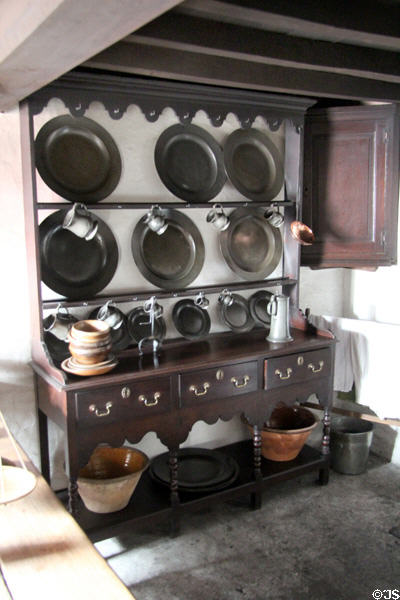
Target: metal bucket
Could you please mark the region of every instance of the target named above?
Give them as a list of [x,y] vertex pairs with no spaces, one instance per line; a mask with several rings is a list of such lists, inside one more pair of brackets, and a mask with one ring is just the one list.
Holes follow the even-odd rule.
[[331,434],[331,464],[333,469],[339,473],[350,474],[359,474],[365,471],[366,467],[373,435],[373,424],[369,422],[356,418],[348,418],[344,417],[336,420],[333,424]]

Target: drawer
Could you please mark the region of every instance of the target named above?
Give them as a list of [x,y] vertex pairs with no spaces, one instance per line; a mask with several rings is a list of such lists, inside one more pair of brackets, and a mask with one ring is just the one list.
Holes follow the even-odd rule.
[[108,386],[91,390],[75,393],[76,409],[77,417],[80,423],[89,424],[95,424],[136,417],[141,417],[168,412],[171,407],[171,385],[169,377],[138,381],[129,381],[123,384]]
[[254,391],[257,389],[257,361],[253,361],[231,365],[227,365],[201,370],[191,372],[180,375],[180,384],[182,405],[189,406],[204,401],[208,401]]
[[280,386],[292,384],[329,376],[331,372],[331,352],[329,348],[319,350],[289,355],[283,357],[267,359],[264,364],[264,389],[271,389]]

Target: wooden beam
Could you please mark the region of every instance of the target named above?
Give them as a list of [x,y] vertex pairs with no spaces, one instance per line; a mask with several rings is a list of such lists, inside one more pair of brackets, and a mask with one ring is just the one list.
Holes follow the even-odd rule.
[[290,68],[218,56],[183,51],[154,45],[123,41],[116,44],[87,61],[84,66],[97,69],[103,69],[170,79],[282,93],[301,94],[317,97],[335,97],[356,100],[364,99],[393,102],[400,101],[400,84],[371,80],[363,78],[298,68]]
[[293,0],[186,0],[179,8],[179,12],[219,21],[223,21],[297,36],[344,43],[356,44],[396,51],[400,50],[400,7],[398,3],[375,0],[311,0],[307,2],[293,2]]
[[28,0],[1,0],[0,41],[0,110],[6,110],[12,107],[20,100],[81,63],[87,59],[178,4],[182,0],[109,0],[102,2],[95,0],[42,0],[35,2]]
[[190,51],[280,66],[317,70],[400,83],[400,57],[398,53],[344,44],[316,41],[223,22],[216,22],[211,28],[209,20],[170,11],[145,26],[124,40],[178,50]]

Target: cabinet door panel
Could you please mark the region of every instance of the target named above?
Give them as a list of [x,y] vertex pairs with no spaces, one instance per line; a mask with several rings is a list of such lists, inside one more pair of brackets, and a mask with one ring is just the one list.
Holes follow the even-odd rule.
[[316,239],[312,246],[302,248],[302,264],[317,267],[341,266],[356,267],[394,264],[396,258],[398,183],[398,121],[396,111],[392,106],[350,107],[311,111],[307,119],[305,142],[305,156],[303,221],[313,229]]

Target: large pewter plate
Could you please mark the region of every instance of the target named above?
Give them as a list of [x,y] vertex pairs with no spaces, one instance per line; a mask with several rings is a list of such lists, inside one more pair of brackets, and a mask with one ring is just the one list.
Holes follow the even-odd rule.
[[62,115],[54,118],[47,122],[38,132],[35,142],[35,158],[36,166],[44,182],[54,191],[65,199],[75,202],[94,203],[103,199],[110,194],[118,184],[121,174],[121,160],[119,151],[111,135],[100,125],[91,119],[84,117],[75,117],[68,115]]
[[270,225],[265,219],[263,208],[242,207],[235,210],[229,216],[230,222],[229,227],[219,234],[220,247],[225,260],[230,268],[244,279],[251,280],[258,280],[266,278],[278,266],[282,253],[282,238],[279,229]]
[[112,232],[106,223],[96,216],[98,223],[98,230],[93,240],[87,241],[77,236],[62,226],[66,214],[69,210],[65,209],[51,214],[39,225],[41,271],[42,275],[42,280],[50,289],[70,299],[82,299],[92,297],[106,286],[111,280],[117,268],[119,255],[116,241]]
[[284,175],[282,160],[279,152],[274,143],[263,133],[256,129],[239,129],[230,134],[224,146],[224,158],[226,171],[230,180],[240,193],[253,201],[269,201],[276,197],[283,185]]
[[156,143],[154,156],[156,169],[164,185],[176,196],[191,203],[197,203],[209,201],[219,193],[225,183],[226,179],[222,150],[212,135],[202,128],[195,125],[185,125],[177,124],[168,128],[161,134]]
[[145,221],[145,217],[141,217],[134,230],[131,242],[133,257],[139,269],[146,279],[157,286],[164,289],[172,289],[185,287],[194,280],[201,271],[204,261],[205,251],[202,236],[193,221],[184,214],[176,210],[170,209],[164,209],[163,214],[169,226],[163,234],[159,235],[150,229]]

